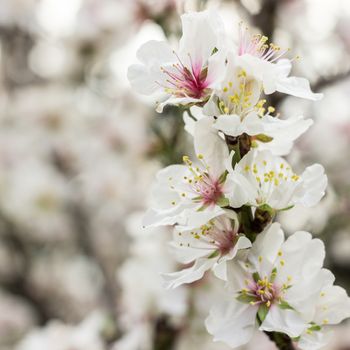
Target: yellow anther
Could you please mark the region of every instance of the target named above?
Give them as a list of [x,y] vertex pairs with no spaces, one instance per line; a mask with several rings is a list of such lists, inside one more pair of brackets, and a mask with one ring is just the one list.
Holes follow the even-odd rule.
[[280,261],[280,265],[283,266],[285,265],[285,262],[282,258]]
[[197,155],[198,159],[201,159],[199,160],[203,159],[203,155],[202,154],[199,154]]
[[278,256],[282,257],[280,256],[282,256],[282,251],[280,249],[278,252]]
[[258,259],[260,263],[262,262],[263,258],[262,256],[259,256]]
[[329,320],[327,319],[325,319],[321,322],[326,325],[327,324],[329,323]]

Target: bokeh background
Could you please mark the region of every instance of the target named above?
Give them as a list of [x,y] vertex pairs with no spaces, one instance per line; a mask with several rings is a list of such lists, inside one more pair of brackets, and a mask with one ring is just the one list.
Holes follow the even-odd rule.
[[[203,281],[171,291],[163,290],[159,272],[172,271],[178,267],[168,248],[170,231],[166,228],[147,230],[141,228],[141,216],[147,205],[148,192],[156,171],[166,165],[180,161],[182,154],[191,152],[191,142],[183,130],[181,111],[168,107],[162,115],[156,114],[149,99],[138,96],[131,89],[126,78],[127,67],[135,60],[136,48],[149,39],[176,41],[181,33],[179,14],[186,11],[217,7],[235,40],[240,20],[263,32],[283,47],[292,47],[291,55],[301,55],[295,62],[295,74],[309,77],[314,90],[326,94],[322,102],[312,103],[276,94],[271,102],[285,117],[301,113],[314,119],[315,124],[299,141],[289,159],[297,170],[312,162],[320,162],[326,166],[330,184],[326,196],[317,207],[309,210],[295,208],[279,217],[288,233],[304,228],[326,242],[327,254],[326,264],[336,275],[337,283],[350,291],[350,0],[243,0],[239,1],[161,0],[0,0],[0,350],[228,350],[227,346],[212,343],[204,328],[203,321],[213,300],[220,297],[221,283],[207,276]],[[334,341],[326,350],[350,350],[350,325],[344,324],[337,328]],[[274,345],[258,333],[253,341],[241,350],[275,350]]]

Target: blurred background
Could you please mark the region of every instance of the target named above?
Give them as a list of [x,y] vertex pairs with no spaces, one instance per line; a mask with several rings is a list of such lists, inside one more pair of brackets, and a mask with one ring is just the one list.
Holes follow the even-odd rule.
[[[320,161],[326,168],[330,182],[327,195],[317,207],[309,210],[294,208],[279,217],[288,234],[300,229],[308,230],[327,244],[327,265],[336,275],[338,284],[350,291],[350,2],[346,0],[240,0],[217,1],[185,0],[0,0],[0,350],[229,350],[226,346],[214,343],[206,333],[203,322],[211,304],[220,294],[221,284],[207,276],[203,281],[171,291],[163,290],[158,272],[173,271],[178,267],[167,247],[171,234],[167,228],[147,230],[141,228],[142,213],[147,206],[148,191],[157,170],[166,165],[180,161],[183,153],[191,153],[191,142],[183,130],[182,114],[176,108],[167,108],[162,115],[156,113],[149,99],[140,97],[131,90],[126,78],[127,67],[135,60],[136,49],[149,39],[176,41],[181,33],[179,13],[217,6],[235,40],[240,19],[263,32],[281,46],[292,48],[291,55],[301,55],[295,62],[295,74],[309,78],[314,90],[326,94],[322,102],[312,103],[281,95],[274,96],[271,102],[284,116],[303,114],[314,119],[315,124],[299,141],[289,159],[297,170],[308,164]],[[327,346],[327,350],[350,350],[350,325],[344,324],[337,328],[333,343]],[[258,333],[251,343],[240,350],[275,350],[274,345]]]

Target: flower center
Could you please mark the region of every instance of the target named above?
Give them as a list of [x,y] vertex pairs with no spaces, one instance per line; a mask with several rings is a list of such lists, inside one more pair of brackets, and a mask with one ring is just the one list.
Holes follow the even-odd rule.
[[252,102],[253,92],[255,81],[248,78],[245,70],[242,69],[237,72],[235,83],[234,85],[232,81],[227,82],[226,86],[222,90],[221,98],[218,106],[222,114],[232,114],[243,115],[244,112],[248,112],[253,107]]
[[216,249],[217,249],[221,256],[228,254],[234,246],[236,242],[237,235],[238,234],[231,229],[221,228],[217,226],[213,223],[209,222],[209,223],[201,227],[200,235],[197,236],[199,240],[201,236],[206,238],[204,239],[209,239],[211,244],[215,245]]
[[[216,179],[212,178],[208,172],[209,167],[208,169],[207,165],[202,171],[199,167],[194,167],[192,162],[187,155],[182,158],[184,162],[188,167],[193,176],[191,177],[184,177],[184,179],[189,185],[192,192],[197,195],[191,200],[202,203],[205,206],[213,205],[217,203],[219,199],[223,196],[222,183],[220,179]],[[198,155],[198,159],[199,159],[205,164],[202,155]]]
[[181,60],[178,55],[174,52],[177,58],[178,62],[173,64],[171,67],[167,68],[161,67],[162,72],[167,75],[167,85],[163,86],[166,93],[173,95],[177,97],[189,97],[199,99],[206,95],[206,90],[209,84],[207,77],[207,67],[203,68],[202,63],[200,62],[193,62],[189,54],[190,65],[186,66]]
[[204,205],[212,205],[216,203],[222,195],[222,191],[221,186],[217,180],[214,180],[210,178],[208,174],[204,173],[205,174],[201,174],[198,180],[195,180],[192,186],[193,190],[199,194],[200,199]]
[[263,279],[259,277],[258,273],[253,273],[253,280],[250,281],[246,280],[246,288],[242,289],[239,293],[240,294],[238,298],[242,301],[248,302],[252,305],[257,305],[266,304],[267,307],[270,307],[275,301],[279,302],[282,300],[283,288],[282,289],[274,283],[274,279],[276,276],[276,272],[273,272],[269,278],[265,276]]
[[287,53],[290,49],[285,49],[283,50],[278,46],[272,43],[268,43],[268,37],[259,34],[255,35],[250,35],[248,28],[244,28],[241,22],[239,30],[239,38],[238,55],[250,54],[251,55],[270,62],[274,62],[280,58]]

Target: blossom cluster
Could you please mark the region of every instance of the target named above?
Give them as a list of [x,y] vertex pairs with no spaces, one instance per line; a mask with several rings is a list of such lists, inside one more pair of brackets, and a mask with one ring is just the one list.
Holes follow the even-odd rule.
[[128,76],[133,88],[140,93],[153,96],[159,113],[169,104],[183,108],[185,129],[193,138],[194,156],[183,156],[183,165],[171,165],[159,171],[152,190],[151,205],[144,218],[144,226],[151,227],[170,225],[174,226],[172,246],[176,258],[187,268],[162,275],[166,288],[175,288],[201,279],[210,269],[218,279],[225,281],[226,298],[219,300],[212,308],[204,324],[215,341],[222,341],[233,348],[248,343],[256,329],[269,333],[273,332],[284,333],[303,350],[317,350],[327,343],[332,326],[350,316],[350,301],[344,289],[334,285],[334,275],[323,267],[325,252],[324,244],[307,232],[298,231],[286,239],[280,224],[273,221],[277,215],[296,206],[306,208],[316,206],[325,194],[327,181],[322,165],[314,164],[297,173],[283,156],[288,155],[296,139],[310,128],[313,121],[298,115],[284,119],[268,102],[276,92],[315,101],[321,99],[323,95],[311,91],[309,83],[305,78],[290,76],[293,59],[288,58],[288,50],[269,42],[268,38],[260,34],[252,35],[249,29],[240,23],[238,44],[231,41],[218,14],[213,11],[186,13],[181,17],[183,32],[177,48],[163,41],[148,41],[137,52],[140,63],[129,67]]

